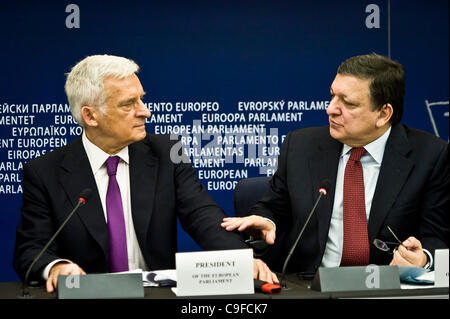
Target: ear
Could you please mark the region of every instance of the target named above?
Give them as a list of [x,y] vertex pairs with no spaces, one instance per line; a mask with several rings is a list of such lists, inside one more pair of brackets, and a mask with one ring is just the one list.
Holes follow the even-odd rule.
[[81,115],[83,120],[86,125],[87,126],[94,127],[98,126],[97,118],[98,116],[98,110],[95,108],[90,106],[86,106],[86,105],[81,107]]
[[388,123],[392,117],[394,110],[393,112],[393,108],[391,104],[387,103],[388,104],[384,104],[379,111],[378,119],[377,119],[376,124],[377,128],[382,127]]

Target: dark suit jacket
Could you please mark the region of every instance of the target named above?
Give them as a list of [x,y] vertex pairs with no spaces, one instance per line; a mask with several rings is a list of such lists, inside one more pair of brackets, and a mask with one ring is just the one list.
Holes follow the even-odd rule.
[[[67,258],[78,264],[88,273],[108,272],[109,264],[109,247],[108,230],[96,184],[81,138],[81,136],[69,145],[27,163],[23,169],[23,195],[22,218],[17,228],[14,261],[14,267],[22,280],[33,259],[46,243],[76,204],[81,191],[86,188],[91,188],[94,192],[90,200],[78,210],[58,236],[55,242],[34,266],[30,278],[38,279],[39,275],[47,264],[57,258]],[[203,249],[209,250],[220,249],[247,248],[239,234],[228,232],[221,228],[220,223],[225,215],[198,180],[191,164],[173,164],[170,158],[171,147],[176,143],[163,135],[148,135],[145,140],[129,145],[130,171],[130,189],[133,221],[139,245],[149,269],[175,269],[175,253],[177,249],[177,216],[183,227]]]
[[[423,246],[433,254],[435,249],[449,247],[449,178],[448,143],[428,133],[397,124],[392,129],[387,142],[368,221],[368,229],[370,248],[370,263],[379,264],[388,264],[393,257],[387,253],[379,250],[372,244],[375,238],[392,242],[396,242],[385,226],[390,226],[402,241],[413,235],[420,240]],[[326,197],[322,198],[291,259],[288,270],[312,272],[320,266],[327,240],[334,200],[337,171],[342,144],[330,136],[328,127],[300,129],[290,133],[283,143],[278,163],[278,170],[271,180],[269,191],[249,212],[259,214],[274,220],[277,226],[277,239],[284,233],[284,240],[270,252],[278,263],[269,266],[276,270],[280,270],[288,251],[294,242],[308,215],[318,195],[318,191],[324,178],[330,180],[331,186]]]

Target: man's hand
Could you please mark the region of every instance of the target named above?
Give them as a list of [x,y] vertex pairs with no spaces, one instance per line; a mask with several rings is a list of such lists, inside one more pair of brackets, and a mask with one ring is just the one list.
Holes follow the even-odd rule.
[[260,216],[254,215],[240,218],[238,217],[228,217],[224,218],[221,227],[226,229],[228,231],[232,231],[236,229],[239,231],[244,231],[248,235],[256,238],[265,240],[270,245],[274,244],[275,238],[275,230],[274,226],[271,222],[264,218]]
[[278,284],[279,282],[278,278],[277,277],[263,261],[259,259],[253,259],[254,261],[253,274],[254,272],[254,279],[258,279],[269,283],[274,283]]
[[57,286],[57,282],[59,274],[60,275],[86,275],[85,271],[76,264],[74,263],[63,262],[59,262],[54,265],[53,266],[50,270],[48,279],[46,283],[46,289],[48,293],[53,293]]
[[425,253],[422,248],[420,241],[414,237],[410,237],[406,240],[395,250],[393,258],[390,265],[424,267],[427,262],[427,257]]

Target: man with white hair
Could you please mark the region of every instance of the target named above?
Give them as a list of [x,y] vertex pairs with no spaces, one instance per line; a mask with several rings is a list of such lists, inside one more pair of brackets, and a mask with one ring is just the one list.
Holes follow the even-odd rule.
[[[87,188],[94,190],[92,198],[71,219],[53,243],[31,270],[30,280],[46,280],[47,292],[54,292],[58,275],[127,271],[135,269],[150,270],[175,268],[175,253],[177,249],[177,216],[183,227],[204,250],[247,248],[239,234],[227,232],[219,226],[225,215],[198,180],[191,165],[186,163],[174,163],[170,157],[170,150],[176,142],[165,135],[151,135],[146,133],[145,121],[151,114],[142,101],[145,93],[137,75],[139,68],[135,62],[125,58],[106,55],[89,56],[75,65],[67,77],[65,88],[73,116],[84,129],[83,134],[70,144],[25,164],[23,171],[23,195],[22,218],[17,229],[14,266],[21,279],[34,258],[58,228],[75,205],[80,192]],[[254,276],[270,282],[278,280],[263,261],[254,259]]]

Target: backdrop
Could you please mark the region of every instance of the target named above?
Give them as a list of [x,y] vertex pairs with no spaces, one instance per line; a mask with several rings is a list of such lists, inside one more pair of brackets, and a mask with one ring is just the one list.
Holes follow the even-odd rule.
[[[262,0],[156,1],[11,1],[0,2],[1,75],[0,81],[0,281],[19,280],[12,267],[15,230],[20,216],[22,165],[27,161],[68,143],[82,132],[72,118],[64,92],[65,75],[75,63],[91,54],[112,54],[131,58],[141,66],[139,77],[147,93],[144,101],[153,113],[147,124],[148,133],[172,133],[182,139],[186,154],[195,167],[200,180],[228,215],[233,215],[233,189],[239,179],[273,174],[282,140],[288,131],[309,126],[327,125],[326,107],[329,101],[329,88],[339,64],[350,56],[374,52],[388,56],[402,63],[406,70],[406,94],[404,124],[428,131],[448,141],[449,39],[448,0],[421,1],[417,0],[337,1],[327,0],[305,1]],[[198,246],[180,228],[179,237],[179,251],[199,250]]]

